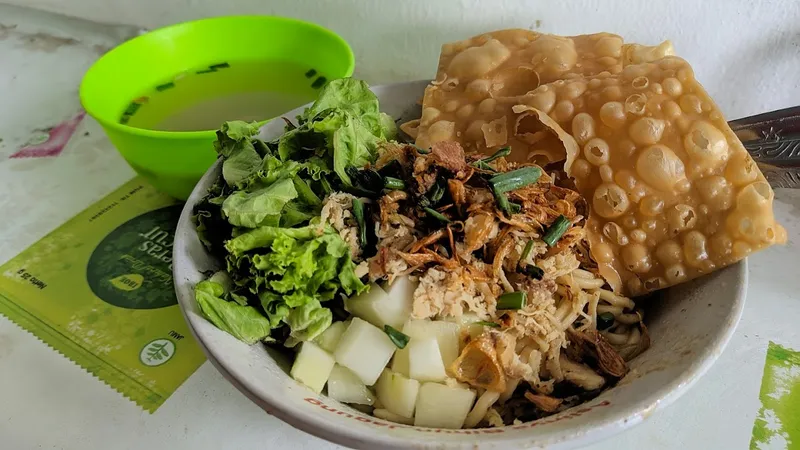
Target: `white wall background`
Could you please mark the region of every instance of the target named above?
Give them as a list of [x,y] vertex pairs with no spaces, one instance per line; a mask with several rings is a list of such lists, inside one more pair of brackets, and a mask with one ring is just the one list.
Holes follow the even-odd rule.
[[7,3],[39,8],[100,22],[126,24],[149,28],[197,18],[231,14],[275,14],[295,17],[320,23],[343,35],[356,50],[357,74],[375,84],[433,76],[441,43],[500,28],[520,27],[567,35],[606,31],[623,35],[627,40],[650,44],[671,38],[679,54],[692,62],[699,78],[730,118],[800,104],[800,1],[795,0],[478,0],[89,0],[0,0]]

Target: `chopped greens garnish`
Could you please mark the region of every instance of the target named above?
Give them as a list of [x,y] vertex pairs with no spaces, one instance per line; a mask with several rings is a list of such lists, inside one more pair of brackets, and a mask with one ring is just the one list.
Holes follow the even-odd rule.
[[509,156],[511,152],[511,147],[503,147],[490,156],[476,161],[471,165],[482,170],[493,171],[495,170],[492,167],[487,164],[501,157]]
[[131,102],[124,111],[122,115],[134,115],[138,110],[141,106],[141,104],[137,102]]
[[522,208],[522,206],[517,203],[513,202],[509,202],[509,212],[512,214],[517,214],[521,212]]
[[558,240],[560,239],[570,226],[570,221],[564,215],[560,215],[551,225],[547,230],[542,238],[542,239],[547,245],[551,247],[555,245]]
[[542,173],[538,167],[524,167],[522,168],[496,175],[489,180],[494,190],[500,193],[504,193],[515,190],[536,182],[540,177]]
[[352,210],[353,208],[353,214],[357,222],[359,231],[359,241],[361,246],[365,245],[367,241],[367,230],[366,223],[364,215],[364,206],[361,200],[356,198],[357,199],[353,199]]
[[544,277],[544,271],[540,268],[534,265],[527,265],[521,269],[523,274],[527,275],[535,279],[540,280]]
[[320,76],[313,82],[311,86],[312,88],[316,89],[320,88],[326,84],[327,80],[324,76]]
[[499,328],[502,326],[501,325],[495,322],[485,321],[476,321],[478,322],[473,322],[477,325],[478,325],[495,328]]
[[517,310],[521,309],[525,306],[527,298],[526,292],[522,291],[516,291],[518,292],[505,293],[498,297],[496,309],[501,310]]
[[353,166],[351,166],[346,169],[346,173],[352,181],[354,186],[355,187],[366,193],[370,193],[374,195],[378,193],[383,189],[385,184],[384,179],[378,172],[372,169],[362,169],[360,170]]
[[384,185],[386,189],[395,190],[401,190],[405,188],[405,184],[403,180],[397,178],[391,177],[384,177]]
[[446,189],[445,186],[446,181],[442,178],[438,178],[437,180],[426,194],[428,198],[433,205],[437,204],[442,199]]
[[596,326],[598,330],[605,330],[609,328],[614,324],[615,320],[613,313],[609,312],[605,312],[597,315],[597,322]]
[[406,347],[410,339],[409,336],[390,326],[387,323],[384,327],[384,331],[397,348],[402,349]]
[[429,215],[434,218],[438,220],[446,223],[450,223],[452,221],[445,216],[439,212],[430,207],[424,207],[423,210]]
[[511,215],[512,213],[510,203],[507,197],[504,193],[499,192],[495,189],[492,189],[495,199],[498,205],[498,208],[502,211],[507,215]]
[[174,82],[169,82],[159,85],[158,84],[155,88],[157,92],[158,91],[160,92],[175,87],[175,86]]
[[530,239],[526,244],[520,257],[520,261],[526,261],[531,252],[533,248],[534,242],[534,240]]

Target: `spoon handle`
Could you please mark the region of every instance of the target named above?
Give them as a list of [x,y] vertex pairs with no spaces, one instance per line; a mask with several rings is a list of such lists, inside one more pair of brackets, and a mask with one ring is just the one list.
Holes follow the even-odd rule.
[[771,185],[776,188],[800,188],[800,106],[779,110],[760,114],[731,121],[729,124],[760,168]]

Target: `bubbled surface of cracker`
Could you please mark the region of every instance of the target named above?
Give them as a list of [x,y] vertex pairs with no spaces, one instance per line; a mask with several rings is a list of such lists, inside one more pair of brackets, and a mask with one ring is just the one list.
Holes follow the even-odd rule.
[[[719,109],[696,79],[689,63],[677,57],[665,57],[652,62],[627,66],[618,75],[602,74],[573,81],[556,81],[533,92],[555,92],[555,104],[570,101],[569,114],[561,114],[554,107],[543,110],[576,140],[577,146],[568,146],[565,170],[574,178],[579,191],[592,207],[586,227],[592,253],[604,277],[616,291],[626,295],[638,295],[686,281],[739,261],[754,251],[786,241],[786,232],[775,220],[773,210],[774,193],[757,166],[727,123]],[[573,98],[564,94],[566,85],[580,83],[581,97]]]
[[[546,92],[532,93],[539,86],[558,80],[573,80],[602,73],[620,74],[625,65],[659,58],[672,53],[672,46],[667,42],[655,47],[624,43],[621,37],[607,33],[568,37],[537,33],[529,30],[513,29],[492,32],[461,41],[443,45],[436,80],[429,85],[425,92],[422,115],[419,121],[405,127],[416,139],[416,145],[427,148],[437,141],[452,140],[459,142],[466,150],[490,153],[506,145],[512,147],[512,159],[520,161],[528,160],[541,164],[564,160],[566,153],[552,133],[546,133],[535,138],[528,134],[520,135],[515,132],[513,106],[523,104],[538,110],[554,110],[553,118],[570,116],[568,103],[556,104],[554,93]],[[566,83],[562,96],[572,99],[580,98],[583,93],[579,84]]]

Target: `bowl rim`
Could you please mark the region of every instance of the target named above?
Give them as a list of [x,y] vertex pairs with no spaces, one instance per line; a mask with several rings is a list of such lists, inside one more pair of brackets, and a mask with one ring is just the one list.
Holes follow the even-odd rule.
[[[274,15],[227,15],[180,22],[155,29],[132,38],[111,49],[97,60],[91,66],[84,74],[79,87],[79,99],[85,111],[93,118],[102,124],[104,128],[108,128],[128,134],[165,139],[213,138],[217,130],[183,131],[164,131],[135,127],[112,120],[97,112],[92,100],[87,99],[88,81],[96,68],[102,65],[109,56],[123,49],[137,45],[146,39],[151,39],[171,32],[178,29],[187,28],[199,23],[218,23],[241,20],[260,20],[266,22],[280,22],[315,30],[324,34],[330,39],[342,45],[346,51],[347,67],[343,78],[352,76],[355,66],[355,57],[352,47],[342,36],[328,28],[315,23],[294,18]],[[261,127],[271,119],[256,122]]]
[[[474,436],[466,436],[460,441],[423,443],[410,439],[377,433],[366,433],[345,427],[339,427],[318,418],[319,414],[309,414],[282,401],[280,393],[266,392],[263,396],[256,393],[257,389],[244,378],[224,366],[211,348],[207,347],[194,325],[195,320],[206,320],[197,313],[190,314],[189,304],[195,299],[180,295],[179,280],[177,276],[173,277],[181,311],[194,338],[213,366],[235,387],[263,410],[295,428],[328,441],[354,448],[383,448],[387,449],[426,448],[467,449],[486,448],[495,445],[545,445],[549,448],[572,448],[597,442],[610,437],[634,426],[672,403],[691,388],[712,366],[730,342],[743,313],[748,285],[748,263],[745,259],[724,269],[736,271],[736,295],[730,300],[731,306],[724,319],[725,327],[708,345],[697,351],[693,361],[683,373],[665,385],[626,405],[615,408],[613,413],[596,419],[591,423],[553,437],[546,441],[531,441],[531,436],[535,437],[535,431],[529,431],[522,437],[509,437],[494,443],[488,435],[476,441]],[[203,176],[193,190],[182,211],[175,235],[175,244],[173,248],[173,270],[175,275],[179,250],[186,247],[184,241],[194,235],[190,217],[194,206],[204,194],[204,186],[222,170],[218,159]],[[373,86],[373,90],[403,84],[420,83],[412,82]]]

